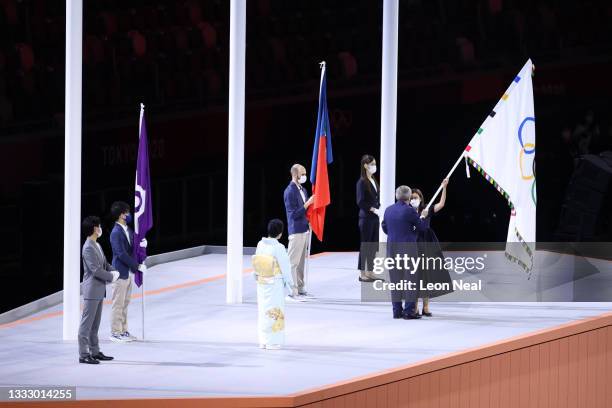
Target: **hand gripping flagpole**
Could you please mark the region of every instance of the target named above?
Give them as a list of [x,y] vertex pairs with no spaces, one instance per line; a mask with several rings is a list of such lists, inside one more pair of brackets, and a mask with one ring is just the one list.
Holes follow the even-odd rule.
[[[463,158],[466,162],[466,172],[468,179],[469,177],[469,168],[467,162],[467,156],[465,151],[464,151],[457,160],[445,178],[449,179],[460,163]],[[435,193],[430,200],[425,209],[428,210],[439,194],[442,190],[443,189],[443,185],[441,183],[440,185]]]

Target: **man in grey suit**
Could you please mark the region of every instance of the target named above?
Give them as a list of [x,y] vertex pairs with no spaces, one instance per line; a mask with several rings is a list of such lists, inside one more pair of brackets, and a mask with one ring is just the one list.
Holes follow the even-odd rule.
[[102,230],[99,217],[90,216],[85,218],[82,224],[83,232],[87,237],[82,249],[82,253],[84,272],[83,281],[81,286],[84,300],[84,307],[78,334],[79,348],[79,362],[87,364],[97,364],[101,361],[113,360],[113,358],[102,353],[99,348],[98,333],[103,305],[103,300],[106,294],[106,284],[118,280],[119,272],[114,270],[107,261],[97,240],[102,234]]

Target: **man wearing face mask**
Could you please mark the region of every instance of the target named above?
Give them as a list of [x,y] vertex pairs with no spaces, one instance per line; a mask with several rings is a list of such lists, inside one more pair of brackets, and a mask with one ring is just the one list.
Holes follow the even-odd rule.
[[108,361],[114,358],[105,355],[100,351],[98,337],[98,333],[103,305],[103,300],[106,295],[106,284],[117,281],[119,274],[106,260],[104,253],[97,240],[102,234],[102,230],[99,217],[89,216],[83,220],[82,227],[83,233],[87,238],[82,248],[82,255],[84,271],[82,286],[84,305],[78,333],[79,355],[79,362],[86,364],[99,364],[99,361]]
[[305,167],[299,164],[294,164],[290,171],[292,179],[284,192],[284,201],[287,219],[289,236],[288,253],[290,260],[293,279],[297,288],[297,292],[290,296],[295,299],[297,296],[304,297],[309,296],[305,289],[304,274],[304,266],[308,243],[309,223],[306,217],[306,210],[313,202],[315,196],[308,197],[308,193],[306,189],[303,185],[307,180]]
[[[417,244],[418,233],[425,230],[427,226],[424,220],[428,215],[428,210],[424,209],[419,216],[416,210],[409,204],[413,192],[410,187],[403,185],[396,188],[396,203],[386,208],[383,217],[382,228],[387,237],[387,257],[392,258],[407,256],[413,258],[418,257]],[[420,315],[415,313],[415,303],[417,294],[415,290],[392,290],[391,294],[394,319],[419,319]],[[389,269],[389,275],[392,283],[409,282],[418,287],[417,277],[412,270],[396,265]]]
[[111,210],[111,214],[115,224],[111,233],[110,238],[113,254],[112,265],[120,274],[119,278],[113,285],[111,328],[111,333],[110,340],[115,342],[122,343],[133,341],[137,338],[128,332],[127,314],[127,309],[130,302],[132,286],[133,274],[136,271],[146,272],[146,266],[137,262],[133,254],[133,231],[127,224],[132,222],[129,204],[120,201],[112,203]]

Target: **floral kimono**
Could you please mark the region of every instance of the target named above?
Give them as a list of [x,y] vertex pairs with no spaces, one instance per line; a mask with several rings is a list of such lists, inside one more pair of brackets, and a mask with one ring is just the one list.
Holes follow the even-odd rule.
[[254,276],[257,282],[258,326],[259,342],[260,346],[284,344],[284,335],[285,321],[284,317],[285,287],[291,292],[293,285],[290,262],[285,248],[276,238],[262,238],[257,247],[256,252],[252,259],[254,271]]

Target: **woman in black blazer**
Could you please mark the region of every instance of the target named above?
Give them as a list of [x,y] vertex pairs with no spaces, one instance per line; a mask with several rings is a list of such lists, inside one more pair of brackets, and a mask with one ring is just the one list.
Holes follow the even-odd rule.
[[371,282],[382,279],[373,273],[373,261],[375,257],[379,239],[379,209],[380,205],[379,196],[379,186],[373,175],[376,171],[376,162],[373,156],[365,154],[361,160],[361,176],[356,185],[356,201],[359,208],[359,219],[360,241],[361,241],[358,265],[360,272],[359,281],[364,282]]

